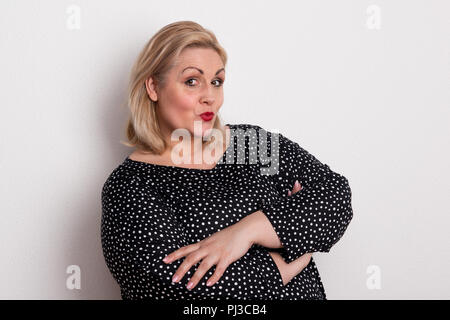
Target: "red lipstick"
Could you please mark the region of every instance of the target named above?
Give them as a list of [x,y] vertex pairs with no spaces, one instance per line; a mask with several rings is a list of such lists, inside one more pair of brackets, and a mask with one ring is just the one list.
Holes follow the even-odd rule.
[[200,116],[204,121],[208,121],[212,120],[214,116],[214,112],[207,112],[200,114]]

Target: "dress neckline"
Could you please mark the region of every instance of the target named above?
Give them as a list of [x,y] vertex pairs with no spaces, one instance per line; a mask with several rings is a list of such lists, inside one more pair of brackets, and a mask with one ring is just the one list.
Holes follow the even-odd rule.
[[[216,163],[214,167],[209,169],[193,168],[184,167],[169,165],[163,165],[146,162],[142,161],[134,160],[127,156],[125,159],[125,163],[130,163],[128,164],[144,167],[167,169],[171,169],[183,171],[194,172],[213,172],[218,169],[223,163],[224,159],[227,155],[228,151],[232,147],[233,143],[233,136],[230,131],[230,142],[228,147],[227,147],[219,161]],[[232,124],[226,123],[225,125],[229,127],[231,131],[235,126]]]

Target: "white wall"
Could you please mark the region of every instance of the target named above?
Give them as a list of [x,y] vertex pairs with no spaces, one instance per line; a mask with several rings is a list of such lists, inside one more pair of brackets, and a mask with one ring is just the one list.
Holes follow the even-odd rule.
[[[449,243],[450,135],[449,52],[450,2],[444,0],[336,1],[129,1],[24,1],[2,0],[0,4],[0,44],[1,158],[0,246],[1,252],[0,299],[120,299],[119,289],[105,265],[100,242],[101,188],[108,175],[132,150],[120,144],[128,112],[124,104],[129,70],[142,46],[160,27],[178,20],[194,20],[213,31],[229,54],[222,119],[227,123],[253,123],[285,134],[332,168],[348,178],[352,188],[354,217],[345,235],[330,252],[314,254],[329,299],[450,299]],[[67,267],[77,265],[81,273],[81,289],[69,289]],[[77,13],[72,8],[79,8],[79,29],[72,29],[77,23]]]

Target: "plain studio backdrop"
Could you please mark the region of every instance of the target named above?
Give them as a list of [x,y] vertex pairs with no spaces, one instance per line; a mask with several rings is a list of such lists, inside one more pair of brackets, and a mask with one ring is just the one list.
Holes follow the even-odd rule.
[[224,123],[250,123],[284,134],[349,180],[352,191],[354,217],[343,237],[328,253],[313,253],[329,299],[450,299],[449,225],[450,221],[450,89],[450,2],[445,0],[361,1],[201,1],[24,1],[2,0],[0,6],[1,158],[0,246],[1,252],[0,299],[120,299],[119,288],[106,267],[100,243],[101,188],[108,175],[134,150],[121,144],[128,112],[125,103],[129,71],[140,50],[153,34],[167,24],[181,20],[192,20],[213,31],[229,55],[224,88],[225,100],[219,115]]

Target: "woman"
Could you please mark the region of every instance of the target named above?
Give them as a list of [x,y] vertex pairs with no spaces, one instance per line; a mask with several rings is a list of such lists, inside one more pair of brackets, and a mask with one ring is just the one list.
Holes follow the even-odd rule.
[[128,103],[131,113],[127,129],[128,146],[137,147],[109,176],[102,189],[102,206],[101,239],[106,264],[119,285],[123,299],[201,300],[206,299],[277,299],[281,300],[326,299],[325,291],[312,256],[312,252],[327,252],[342,236],[352,218],[351,191],[347,179],[320,162],[296,143],[281,134],[268,132],[259,126],[250,124],[222,124],[217,114],[223,102],[223,88],[227,55],[212,32],[191,21],[180,21],[166,26],[153,36],[141,52],[131,72]]

